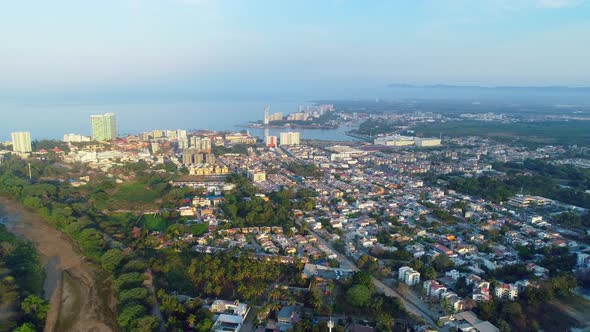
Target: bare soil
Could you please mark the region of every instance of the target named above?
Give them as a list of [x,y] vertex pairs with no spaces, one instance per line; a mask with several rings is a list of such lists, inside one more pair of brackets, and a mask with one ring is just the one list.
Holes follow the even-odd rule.
[[50,309],[47,316],[45,332],[86,331],[100,332],[119,331],[117,320],[117,301],[112,282],[108,274],[94,263],[83,256],[76,244],[64,234],[50,225],[39,216],[25,209],[20,204],[0,196],[0,215],[4,216],[7,229],[18,236],[34,243],[45,269],[46,277],[44,286],[45,296],[50,301]]

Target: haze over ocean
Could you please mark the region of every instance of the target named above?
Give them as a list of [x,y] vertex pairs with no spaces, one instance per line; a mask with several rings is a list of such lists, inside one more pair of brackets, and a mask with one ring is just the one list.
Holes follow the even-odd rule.
[[[297,111],[299,105],[312,103],[316,100],[397,100],[413,99],[462,100],[466,102],[521,103],[529,103],[543,105],[562,105],[567,104],[590,105],[590,94],[585,91],[556,89],[552,90],[534,90],[528,91],[505,89],[500,90],[462,87],[384,87],[356,89],[351,88],[336,92],[331,90],[319,90],[310,95],[294,91],[292,96],[278,97],[265,97],[263,91],[249,97],[233,95],[218,99],[191,98],[181,95],[153,96],[144,92],[144,98],[137,96],[122,98],[113,98],[113,96],[69,99],[65,98],[36,98],[31,100],[25,99],[0,97],[0,114],[4,116],[0,124],[0,141],[9,140],[11,131],[30,131],[33,139],[60,139],[67,133],[90,134],[90,115],[111,112],[116,113],[119,134],[134,134],[144,131],[159,129],[205,129],[235,131],[243,129],[235,126],[262,119],[263,107],[269,105],[272,112],[281,112],[285,114]],[[343,129],[338,131],[320,130],[307,130],[302,138],[347,140]]]

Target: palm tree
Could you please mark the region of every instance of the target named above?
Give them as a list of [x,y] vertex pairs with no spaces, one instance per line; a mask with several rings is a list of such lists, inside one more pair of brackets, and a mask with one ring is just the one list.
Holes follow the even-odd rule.
[[269,312],[276,312],[280,310],[281,309],[281,305],[278,302],[274,301],[272,303],[271,301],[268,305]]
[[189,327],[193,328],[196,322],[197,317],[193,314],[191,314],[187,317],[186,321],[189,326]]

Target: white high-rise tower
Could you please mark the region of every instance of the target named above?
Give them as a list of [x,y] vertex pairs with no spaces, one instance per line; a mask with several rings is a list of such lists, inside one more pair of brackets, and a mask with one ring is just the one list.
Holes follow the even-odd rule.
[[264,122],[263,120],[264,125],[268,125],[270,120],[270,109],[267,105],[264,109]]
[[28,153],[32,151],[32,148],[30,134],[29,132],[12,132],[11,135],[13,147],[13,151],[15,152],[24,153]]
[[91,115],[91,132],[92,140],[99,141],[105,141],[112,140],[117,138],[117,131],[115,113],[107,113],[102,115]]

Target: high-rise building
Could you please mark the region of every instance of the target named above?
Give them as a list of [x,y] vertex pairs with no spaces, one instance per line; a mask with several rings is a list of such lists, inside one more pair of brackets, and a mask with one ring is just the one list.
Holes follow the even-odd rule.
[[204,137],[192,136],[190,139],[190,147],[196,149],[200,152],[203,153],[207,153],[211,151],[211,139],[208,137]]
[[183,139],[183,140],[187,139],[187,131],[185,130],[179,129],[177,130],[176,131],[176,136],[178,140]]
[[283,120],[283,113],[281,112],[278,112],[270,114],[269,120],[270,122],[275,121],[279,121]]
[[308,114],[304,112],[295,112],[297,113],[292,113],[287,116],[287,120],[292,121],[306,121],[308,118]]
[[30,134],[29,132],[15,132],[11,133],[13,149],[14,152],[24,153],[28,153],[32,151],[32,148]]
[[264,125],[268,125],[270,120],[270,109],[267,105],[264,109]]
[[204,154],[200,149],[191,147],[183,150],[183,164],[186,165],[209,164],[215,164],[215,158],[214,154],[205,152]]
[[265,142],[267,147],[271,147],[273,148],[277,146],[277,137],[275,136],[266,136],[265,138]]
[[166,138],[171,139],[177,139],[177,131],[175,130],[166,130],[166,135],[165,133]]
[[298,132],[281,132],[280,135],[280,145],[299,145],[300,143],[300,133]]
[[117,138],[117,132],[115,114],[113,113],[107,113],[100,115],[91,115],[91,123],[92,139],[96,141],[105,141],[112,140]]

